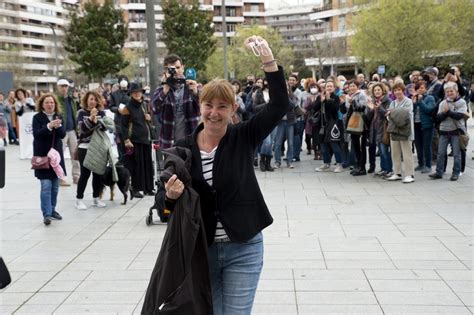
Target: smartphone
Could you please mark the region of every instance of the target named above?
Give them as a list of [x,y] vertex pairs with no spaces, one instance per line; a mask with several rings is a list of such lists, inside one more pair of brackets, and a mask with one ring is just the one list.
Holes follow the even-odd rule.
[[193,68],[187,68],[185,71],[185,79],[188,80],[196,80],[197,74],[196,70]]

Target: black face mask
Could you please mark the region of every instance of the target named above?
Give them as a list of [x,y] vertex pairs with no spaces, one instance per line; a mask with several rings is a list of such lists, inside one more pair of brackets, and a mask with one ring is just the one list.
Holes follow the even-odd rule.
[[263,87],[265,89],[269,88],[268,87],[268,84],[264,84]]
[[253,85],[254,83],[254,81],[249,81],[248,80],[247,85]]
[[429,75],[425,74],[422,76],[424,81],[426,82],[430,82],[431,81]]

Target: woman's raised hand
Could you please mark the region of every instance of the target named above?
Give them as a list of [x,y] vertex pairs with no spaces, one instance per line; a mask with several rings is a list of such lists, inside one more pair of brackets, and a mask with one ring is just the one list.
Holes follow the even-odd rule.
[[166,196],[167,198],[175,200],[179,198],[182,194],[184,190],[184,186],[183,182],[178,179],[176,174],[174,174],[165,184]]
[[264,63],[274,60],[273,53],[267,41],[263,38],[260,36],[254,35],[245,39],[244,43],[245,47],[251,51],[257,56],[261,58],[263,64]]

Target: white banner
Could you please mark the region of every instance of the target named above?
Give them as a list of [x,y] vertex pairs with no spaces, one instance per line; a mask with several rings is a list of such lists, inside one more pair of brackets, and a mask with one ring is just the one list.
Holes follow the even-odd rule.
[[33,116],[37,113],[33,112],[27,112],[20,116],[18,120],[19,125],[20,151],[20,159],[31,159],[33,155],[33,133],[32,122]]

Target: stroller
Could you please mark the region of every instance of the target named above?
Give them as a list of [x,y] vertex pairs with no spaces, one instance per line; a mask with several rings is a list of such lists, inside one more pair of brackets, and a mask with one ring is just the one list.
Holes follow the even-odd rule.
[[[165,209],[165,196],[166,192],[162,182],[161,183],[160,176],[161,172],[163,169],[163,164],[164,162],[162,153],[158,141],[153,141],[152,147],[153,151],[153,155],[152,155],[155,174],[155,181],[156,191],[154,205],[150,207],[149,212],[146,218],[146,224],[147,226],[159,224],[165,224],[168,220],[171,213],[169,210]],[[156,210],[158,215],[160,219],[160,222],[155,222],[153,219],[153,210]]]

